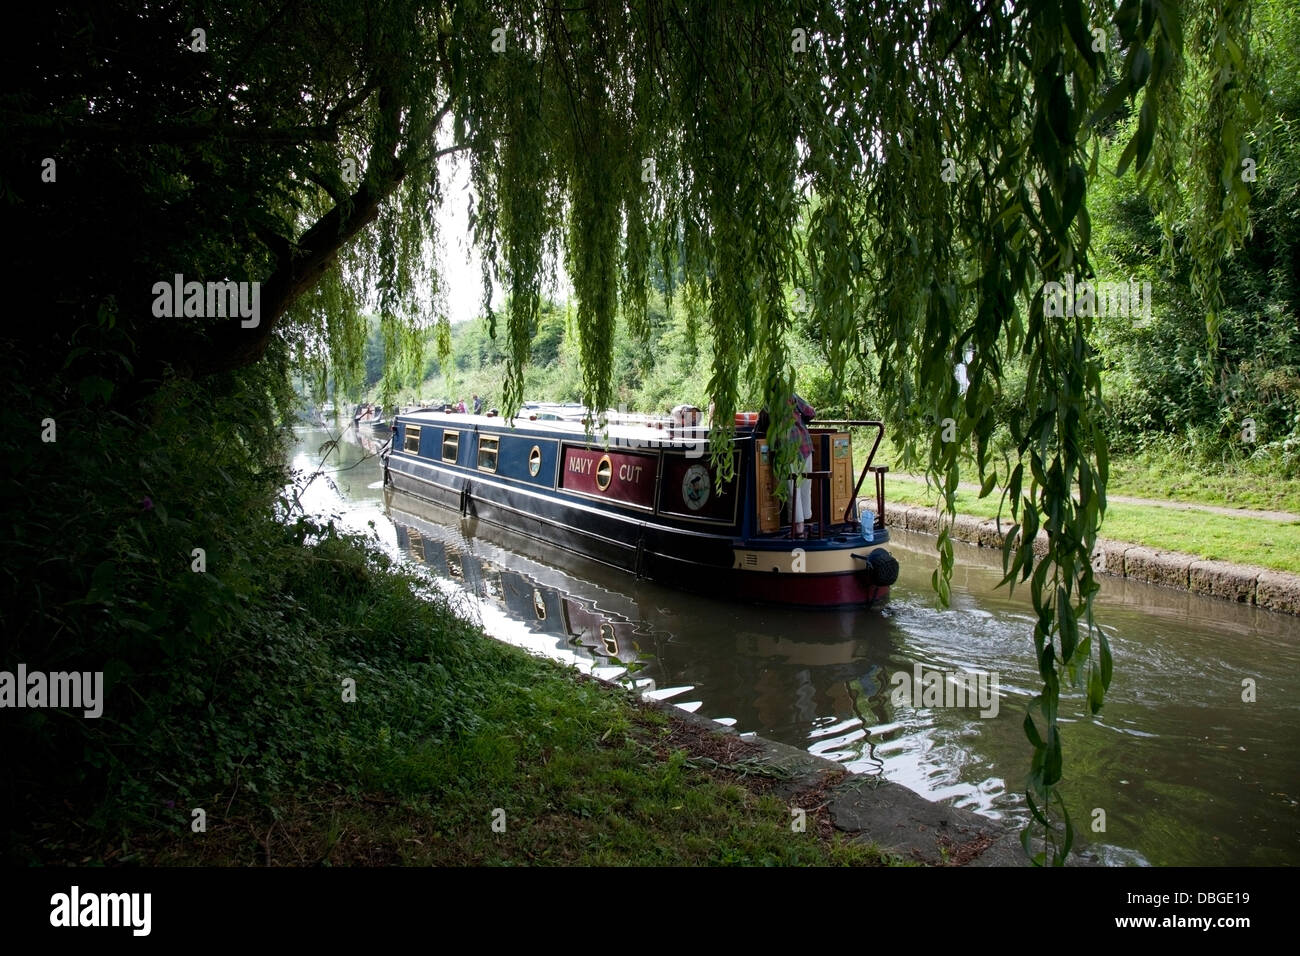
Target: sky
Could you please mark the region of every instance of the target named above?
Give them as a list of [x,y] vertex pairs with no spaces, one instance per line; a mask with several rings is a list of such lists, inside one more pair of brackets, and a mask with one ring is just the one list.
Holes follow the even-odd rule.
[[[481,257],[470,241],[468,213],[471,198],[469,164],[449,155],[440,159],[440,178],[444,186],[444,203],[439,213],[439,233],[443,238],[442,280],[446,313],[453,325],[472,319],[479,315],[481,304]],[[499,289],[494,289],[493,308],[500,307],[502,297]]]
[[[469,207],[472,195],[469,162],[447,154],[439,159],[439,173],[443,188],[444,203],[438,217],[439,234],[443,244],[441,270],[446,314],[453,325],[480,316],[482,294],[481,257],[472,244],[469,232]],[[570,286],[561,261],[559,288],[548,294],[558,303],[567,302]],[[500,287],[494,283],[492,308],[501,309],[505,297]]]

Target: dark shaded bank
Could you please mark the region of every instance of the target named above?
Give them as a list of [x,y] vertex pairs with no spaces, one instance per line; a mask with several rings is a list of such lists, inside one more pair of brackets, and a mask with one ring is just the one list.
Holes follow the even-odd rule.
[[307,540],[279,554],[288,561],[279,613],[178,663],[168,679],[182,685],[178,693],[158,694],[102,741],[114,764],[106,793],[73,792],[74,800],[51,800],[47,781],[35,776],[25,815],[10,818],[8,862],[17,864],[200,865],[481,865],[485,864],[742,865],[1022,864],[1017,838],[992,820],[934,803],[883,779],[847,774],[837,764],[785,745],[742,737],[714,723],[499,643],[462,618],[423,581],[362,541],[299,522]]
[[[145,706],[123,709],[138,681],[109,690],[103,720],[84,741],[88,759],[82,768],[42,764],[37,733],[53,712],[25,711],[15,741],[23,792],[8,794],[19,812],[6,816],[9,864],[211,865],[740,864],[890,864],[894,857],[827,824],[827,810],[806,787],[777,791],[785,773],[756,762],[757,745],[704,731],[680,716],[628,698],[627,693],[495,641],[460,616],[419,578],[360,540],[300,520],[276,555],[282,567],[276,602],[260,619],[157,670]],[[792,826],[792,806],[807,808],[806,826]]]

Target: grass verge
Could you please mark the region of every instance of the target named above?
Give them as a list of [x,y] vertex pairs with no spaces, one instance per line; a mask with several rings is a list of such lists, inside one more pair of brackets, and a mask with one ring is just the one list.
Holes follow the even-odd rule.
[[[1286,523],[1254,518],[1204,513],[1193,513],[1151,506],[1110,503],[1100,533],[1107,538],[1157,549],[1183,552],[1200,558],[1254,565],[1300,574],[1300,522]],[[939,498],[938,493],[927,490],[924,479],[891,474],[886,483],[886,503],[933,506]],[[959,490],[955,500],[958,513],[986,519],[998,515],[999,501],[996,492],[981,500],[976,491]],[[1004,521],[1010,513],[1003,511]]]
[[[1197,461],[1178,451],[1158,445],[1136,452],[1111,451],[1108,495],[1152,499],[1191,504],[1201,504],[1248,510],[1271,510],[1300,514],[1300,478],[1281,476],[1271,462],[1246,459],[1208,463]],[[901,475],[901,452],[887,433],[875,457],[875,463],[893,466],[890,482]],[[855,475],[862,465],[875,434],[872,429],[854,429]],[[962,480],[979,483],[974,462],[964,462]],[[914,462],[909,471],[921,472],[924,466]]]
[[[169,671],[164,691],[144,697],[145,704],[114,731],[110,797],[96,806],[48,810],[28,824],[14,856],[27,863],[259,865],[702,864],[784,865],[877,864],[892,862],[875,848],[851,844],[810,807],[805,833],[792,830],[791,802],[772,795],[773,779],[753,759],[755,746],[732,735],[705,733],[620,691],[486,637],[414,576],[361,542],[329,531],[281,557],[292,560],[275,613],[258,626],[213,643]],[[205,811],[206,831],[192,830],[196,808]]]
[[1169,500],[1179,502],[1217,505],[1230,508],[1283,511],[1300,514],[1300,479],[1261,474],[1241,464],[1231,462],[1213,465],[1200,465],[1168,452],[1149,451],[1133,456],[1123,456],[1111,462],[1108,494]]

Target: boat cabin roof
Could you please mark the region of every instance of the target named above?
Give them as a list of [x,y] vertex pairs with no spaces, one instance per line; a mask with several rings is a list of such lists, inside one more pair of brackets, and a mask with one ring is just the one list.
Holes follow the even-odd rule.
[[[561,417],[525,407],[514,419],[468,413],[446,413],[438,411],[416,411],[397,416],[401,421],[419,425],[423,423],[448,428],[460,427],[503,432],[507,434],[515,431],[575,438],[586,441],[588,437],[584,421],[585,413],[576,417]],[[685,442],[707,442],[710,430],[706,425],[684,426],[675,424],[671,419],[661,419],[650,416],[623,416],[619,420],[607,419],[607,432],[597,422],[590,437],[595,440],[617,440],[621,443],[680,445]],[[745,438],[752,429],[737,429],[737,438]]]

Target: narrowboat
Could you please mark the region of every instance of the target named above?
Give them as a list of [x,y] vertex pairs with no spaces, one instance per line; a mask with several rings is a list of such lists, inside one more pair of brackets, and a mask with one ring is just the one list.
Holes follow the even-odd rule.
[[389,425],[388,420],[384,417],[383,406],[378,406],[371,404],[360,404],[354,412],[353,421],[358,429],[365,427],[387,430]]
[[[668,418],[607,413],[605,432],[591,436],[585,411],[526,406],[515,419],[428,411],[396,415],[384,459],[384,480],[397,492],[414,496],[643,577],[728,599],[815,608],[859,607],[883,602],[898,574],[898,563],[880,544],[889,540],[884,523],[884,467],[872,463],[885,429],[876,421],[819,422],[813,425],[812,515],[805,538],[797,538],[777,496],[770,439],[757,431],[758,415],[738,412],[730,442],[735,476],[719,487],[710,459],[708,427],[700,424],[701,410],[679,405]],[[875,439],[861,472],[854,478],[852,435],[853,428],[875,428]],[[858,497],[869,475],[874,479],[874,499]]]

